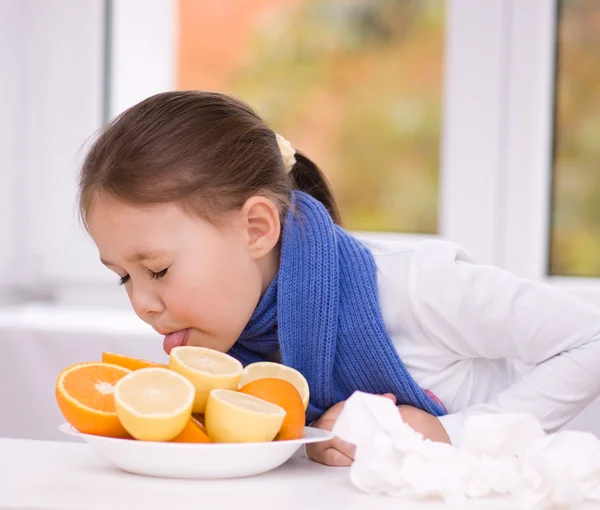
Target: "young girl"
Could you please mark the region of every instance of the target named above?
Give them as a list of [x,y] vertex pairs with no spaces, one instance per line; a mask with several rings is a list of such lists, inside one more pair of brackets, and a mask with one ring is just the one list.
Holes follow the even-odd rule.
[[[86,157],[80,177],[80,204],[82,217],[100,253],[101,261],[118,275],[138,316],[163,335],[165,352],[181,344],[202,346],[230,353],[244,363],[271,359],[293,367],[305,374],[312,392],[306,419],[316,427],[331,429],[346,399],[356,390],[385,395],[398,403],[404,420],[429,439],[460,444],[463,420],[471,413],[527,412],[533,414],[549,432],[567,423],[600,393],[600,311],[549,286],[518,278],[495,267],[476,265],[460,247],[441,239],[417,243],[361,241],[341,228],[338,210],[325,178],[316,165],[268,127],[246,104],[219,93],[189,91],[163,93],[146,99],[123,113],[105,129]],[[337,440],[307,449],[313,460],[332,465],[350,465],[353,448]]]

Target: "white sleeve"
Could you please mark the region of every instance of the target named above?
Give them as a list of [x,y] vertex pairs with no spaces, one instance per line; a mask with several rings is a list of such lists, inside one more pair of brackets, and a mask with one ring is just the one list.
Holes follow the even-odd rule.
[[473,413],[527,412],[535,416],[547,432],[552,432],[564,425],[594,400],[600,393],[600,310],[550,285],[523,279],[493,266],[475,264],[465,252],[455,244],[443,241],[423,242],[411,262],[409,286],[412,303],[425,334],[448,348],[458,358],[517,359],[534,366],[532,370],[490,400],[440,418],[454,445],[462,443],[462,426],[466,417]]

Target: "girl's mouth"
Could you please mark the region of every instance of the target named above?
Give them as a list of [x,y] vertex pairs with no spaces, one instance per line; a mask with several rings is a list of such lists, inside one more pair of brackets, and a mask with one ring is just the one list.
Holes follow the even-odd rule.
[[187,343],[189,335],[189,327],[188,329],[184,329],[173,332],[166,335],[163,342],[163,348],[165,352],[169,355],[172,349],[179,346],[183,346]]

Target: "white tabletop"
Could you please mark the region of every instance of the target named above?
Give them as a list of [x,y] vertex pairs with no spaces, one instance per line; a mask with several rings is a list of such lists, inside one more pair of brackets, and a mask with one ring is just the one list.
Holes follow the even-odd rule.
[[[324,467],[298,455],[279,468],[266,474],[246,479],[210,481],[180,480],[145,477],[122,472],[105,462],[87,444],[0,438],[0,509],[26,508],[62,510],[137,508],[166,510],[192,508],[254,510],[283,509],[314,510],[340,508],[347,510],[363,509],[374,510],[436,510],[452,508],[439,501],[424,503],[361,493],[350,484],[348,469]],[[468,510],[496,510],[517,507],[506,500],[473,502],[460,508]]]

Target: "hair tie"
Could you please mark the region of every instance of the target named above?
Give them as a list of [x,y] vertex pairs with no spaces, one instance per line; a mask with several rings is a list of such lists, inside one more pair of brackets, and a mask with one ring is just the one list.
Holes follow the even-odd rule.
[[295,155],[296,152],[291,143],[282,136],[276,133],[275,135],[278,145],[283,161],[285,167],[286,173],[290,172],[294,166],[296,162]]

